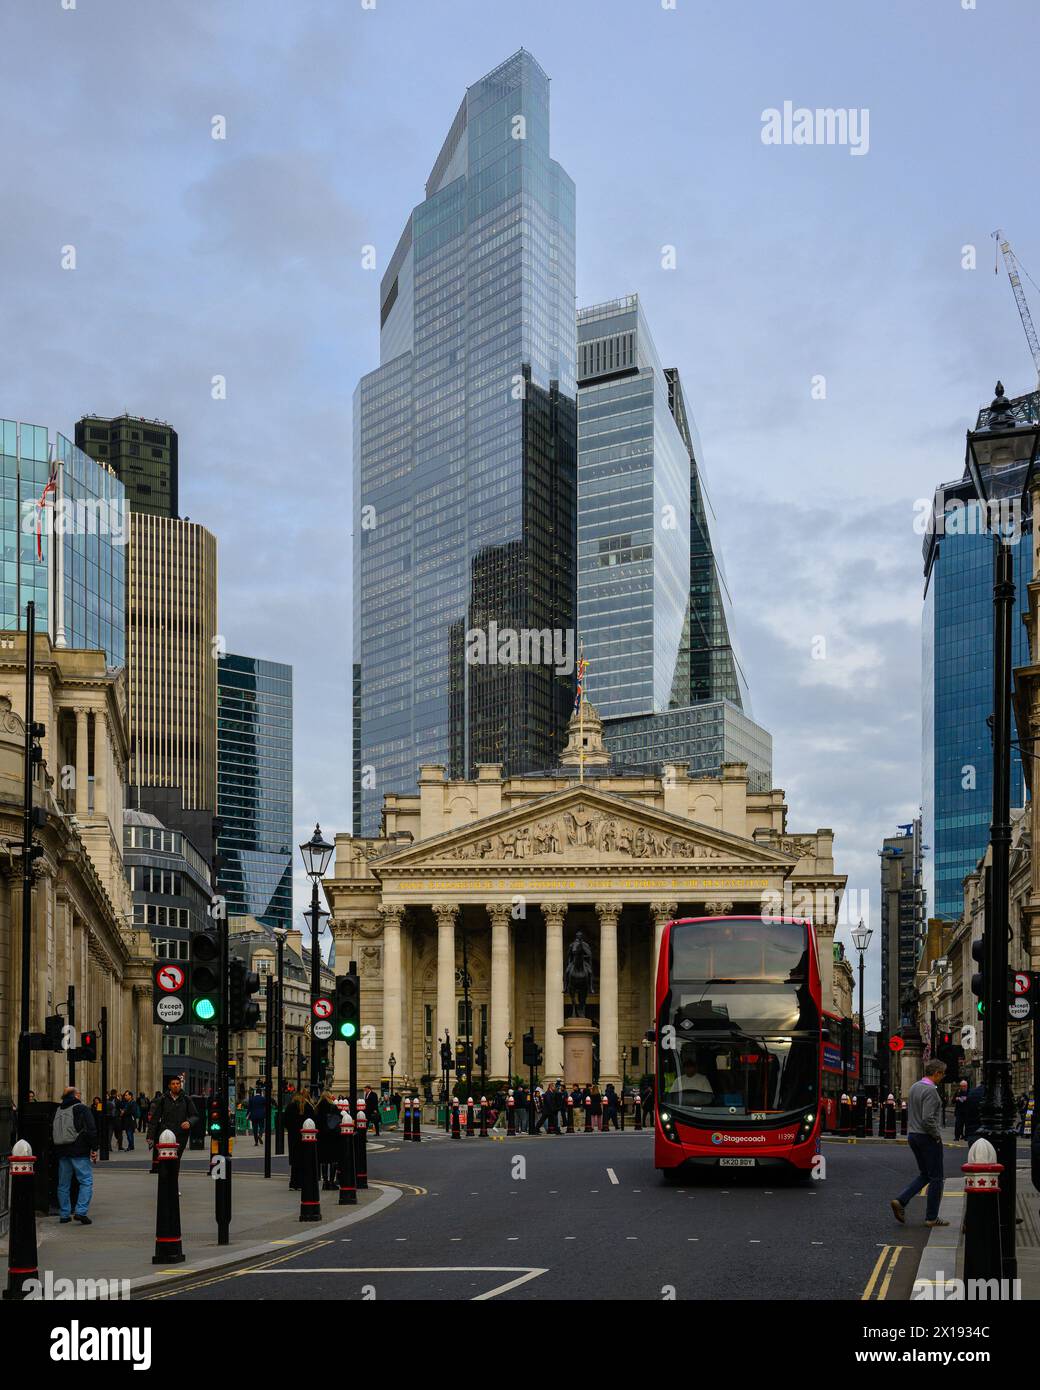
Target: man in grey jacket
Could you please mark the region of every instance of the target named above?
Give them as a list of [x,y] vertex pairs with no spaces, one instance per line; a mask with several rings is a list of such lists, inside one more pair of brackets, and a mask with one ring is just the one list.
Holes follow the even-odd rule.
[[950,1223],[938,1217],[943,1190],[943,1152],[940,1123],[942,1111],[941,1097],[938,1089],[946,1070],[946,1063],[933,1058],[926,1065],[924,1077],[911,1087],[908,1099],[908,1142],[918,1164],[918,1172],[900,1195],[891,1201],[893,1213],[899,1222],[905,1222],[905,1205],[927,1185],[926,1226],[945,1226]]

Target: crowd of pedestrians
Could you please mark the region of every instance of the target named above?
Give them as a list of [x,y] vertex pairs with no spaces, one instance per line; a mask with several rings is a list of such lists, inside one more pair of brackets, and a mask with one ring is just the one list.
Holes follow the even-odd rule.
[[[515,1126],[520,1133],[559,1134],[567,1127],[567,1110],[573,1110],[573,1125],[584,1128],[586,1112],[590,1114],[592,1127],[598,1131],[620,1128],[621,1095],[611,1082],[601,1091],[598,1085],[566,1087],[561,1077],[553,1083],[531,1087],[521,1083],[512,1089]],[[652,1122],[653,1106],[652,1087],[647,1086],[641,1094],[629,1093],[626,1103],[640,1105],[645,1124]],[[500,1087],[488,1099],[493,1124],[501,1117],[507,1108],[509,1095]]]

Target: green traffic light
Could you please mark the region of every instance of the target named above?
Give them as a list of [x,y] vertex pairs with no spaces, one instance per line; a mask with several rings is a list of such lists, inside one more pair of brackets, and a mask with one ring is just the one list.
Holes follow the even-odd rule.
[[216,1009],[212,1000],[208,998],[200,998],[193,1001],[193,1011],[196,1017],[207,1022],[216,1016]]
[[340,1028],[341,1036],[345,1039],[350,1040],[356,1035],[356,1026],[350,1021],[341,1023]]

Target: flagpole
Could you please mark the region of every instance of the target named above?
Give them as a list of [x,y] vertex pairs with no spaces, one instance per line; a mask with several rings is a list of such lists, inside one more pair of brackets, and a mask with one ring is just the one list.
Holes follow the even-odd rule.
[[579,780],[582,784],[584,780],[584,707],[585,700],[584,693],[583,666],[583,643],[579,649],[579,718],[580,752],[579,767],[580,773]]

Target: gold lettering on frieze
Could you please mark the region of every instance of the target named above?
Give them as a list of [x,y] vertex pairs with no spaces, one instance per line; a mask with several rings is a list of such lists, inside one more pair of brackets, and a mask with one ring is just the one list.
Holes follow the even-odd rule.
[[518,875],[503,879],[440,879],[388,880],[387,887],[396,892],[427,892],[434,894],[450,891],[458,893],[495,891],[555,892],[568,891],[624,890],[660,890],[664,888],[695,890],[744,889],[752,892],[773,887],[773,881],[767,877],[697,878],[651,877],[637,879],[611,876],[600,876],[585,878],[538,878]]

